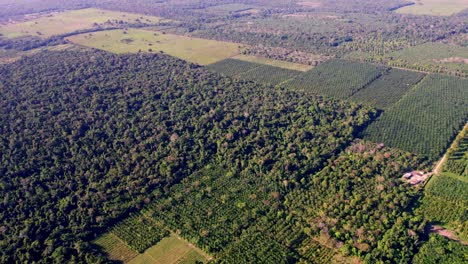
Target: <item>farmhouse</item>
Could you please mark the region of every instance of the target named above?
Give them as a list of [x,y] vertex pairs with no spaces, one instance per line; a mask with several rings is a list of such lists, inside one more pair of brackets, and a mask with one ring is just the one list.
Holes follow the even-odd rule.
[[426,173],[423,171],[413,171],[406,173],[403,175],[403,179],[404,179],[408,182],[413,185],[416,185],[421,183],[425,181],[430,175],[430,173]]

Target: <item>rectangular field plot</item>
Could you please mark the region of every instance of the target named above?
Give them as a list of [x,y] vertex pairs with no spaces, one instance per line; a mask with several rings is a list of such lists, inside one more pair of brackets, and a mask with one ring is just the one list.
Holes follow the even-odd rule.
[[225,75],[234,78],[253,81],[261,83],[273,85],[277,85],[298,76],[301,72],[299,71],[282,68],[269,65],[262,64],[254,62],[248,62],[243,60],[231,59],[228,59],[212,64],[207,67],[214,71]]
[[121,239],[123,241],[131,248],[137,252],[142,252],[158,242],[169,234],[169,232],[163,228],[160,224],[145,216],[141,214],[137,214],[131,216],[120,222],[111,228],[110,233]]
[[131,264],[145,264],[149,263],[162,264],[171,264],[175,263],[188,264],[193,264],[197,262],[207,262],[208,259],[205,256],[201,251],[185,241],[175,235],[171,235],[170,237],[166,237],[158,243],[141,254],[128,263]]
[[156,52],[163,52],[176,57],[198,64],[205,65],[217,62],[236,55],[240,52],[238,44],[183,36],[162,33],[135,29],[128,30],[114,30],[95,32],[86,34],[76,35],[68,38],[71,42],[81,45],[91,47],[116,53]]
[[426,43],[424,44],[404,49],[390,53],[385,57],[388,57],[390,65],[406,67],[431,72],[437,72],[437,70],[442,70],[446,69],[451,72],[458,72],[458,76],[468,76],[468,47],[463,47],[439,43]]
[[453,173],[460,176],[468,178],[468,123],[464,128],[462,132],[457,138],[455,145],[452,145],[448,152],[448,157],[446,162],[444,165],[443,170],[447,172]]
[[138,256],[138,253],[130,248],[123,242],[118,238],[112,234],[108,233],[103,235],[94,241],[94,245],[95,244],[102,248],[103,251],[107,253],[107,257],[111,260],[120,261],[126,263],[131,260]]
[[410,14],[419,15],[429,15],[448,16],[459,12],[464,9],[468,8],[468,2],[465,0],[416,0],[414,5],[404,7],[395,11],[398,13]]
[[430,221],[439,223],[456,231],[458,236],[464,239],[468,239],[468,223],[466,220],[467,215],[466,208],[468,208],[468,182],[464,181],[458,177],[453,177],[447,174],[443,174],[434,176],[427,185],[425,189],[425,194],[422,203],[422,210],[424,210],[424,214]]
[[268,65],[281,68],[292,70],[305,72],[312,69],[314,67],[313,66],[295,63],[277,60],[260,57],[256,56],[243,55],[239,55],[232,58],[234,59],[249,62]]
[[390,71],[367,86],[363,89],[359,90],[356,94],[349,98],[352,101],[371,105],[380,109],[384,109],[392,105],[398,101],[417,83],[426,75],[422,73],[407,71],[396,69],[391,69]]
[[364,138],[376,142],[381,142],[387,145],[426,156],[433,160],[438,159],[448,146],[451,141],[460,130],[465,123],[468,113],[468,80],[436,75],[429,75],[422,81],[404,97],[398,102],[383,113],[378,120],[374,122],[368,127],[364,133]]
[[235,77],[247,71],[249,71],[256,68],[261,66],[260,64],[243,61],[235,59],[227,59],[208,65],[207,68],[211,70],[225,75],[231,77]]
[[361,89],[381,76],[384,71],[388,68],[371,64],[354,62],[342,60],[332,60],[324,63],[309,71],[298,76],[285,84],[285,86],[293,90],[305,91],[313,94],[320,95],[342,99],[347,99]]
[[91,8],[83,9],[49,14],[29,21],[18,23],[13,23],[0,26],[0,33],[7,37],[11,38],[23,36],[36,36],[45,38],[50,36],[63,34],[85,29],[91,29],[99,24],[114,21],[135,22],[139,21],[144,23],[153,24],[160,22],[162,19],[158,17],[127,13],[102,10]]
[[267,65],[262,65],[258,67],[245,72],[237,76],[238,78],[248,80],[254,81],[267,84],[276,85],[280,84],[297,76],[301,73],[300,72],[281,68]]

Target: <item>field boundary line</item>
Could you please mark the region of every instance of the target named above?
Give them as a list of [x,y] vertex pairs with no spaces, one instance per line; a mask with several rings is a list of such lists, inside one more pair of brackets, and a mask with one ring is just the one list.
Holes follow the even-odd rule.
[[132,248],[125,242],[119,237],[113,233],[112,232],[108,232],[109,234],[117,240],[124,244],[126,247],[135,253],[136,253],[136,256],[126,262],[127,263],[131,261],[137,257],[137,256],[141,254],[140,253],[136,251]]

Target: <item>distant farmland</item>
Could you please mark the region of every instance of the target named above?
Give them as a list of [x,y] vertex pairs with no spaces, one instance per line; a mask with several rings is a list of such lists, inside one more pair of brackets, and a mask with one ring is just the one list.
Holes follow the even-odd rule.
[[383,113],[381,117],[370,125],[364,134],[364,138],[376,142],[382,142],[387,145],[427,156],[434,160],[439,158],[448,146],[451,141],[465,123],[467,118],[468,103],[466,99],[468,96],[468,80],[436,75],[429,75],[403,98]]
[[128,30],[115,30],[103,31],[77,35],[68,38],[71,42],[81,45],[117,53],[157,52],[163,52],[176,57],[195,63],[203,65],[210,64],[239,54],[239,48],[238,44],[176,35],[137,29],[130,29]]
[[111,21],[119,21],[131,23],[139,21],[143,23],[154,24],[163,20],[158,17],[135,14],[89,8],[85,9],[75,10],[66,12],[54,13],[38,17],[29,21],[17,23],[11,23],[0,27],[0,33],[4,36],[10,38],[26,36],[36,36],[46,38],[54,35],[58,35],[73,32],[79,30],[90,29],[96,26],[96,24],[102,24]]
[[468,2],[465,0],[416,0],[414,5],[404,7],[396,11],[397,13],[401,13],[419,15],[429,15],[448,16],[459,12],[468,7]]

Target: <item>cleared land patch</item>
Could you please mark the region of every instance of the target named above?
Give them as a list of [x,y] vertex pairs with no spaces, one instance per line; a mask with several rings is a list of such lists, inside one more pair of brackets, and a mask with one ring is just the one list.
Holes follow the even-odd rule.
[[314,67],[313,66],[283,61],[265,58],[256,56],[243,55],[240,55],[233,57],[233,59],[262,64],[268,65],[281,68],[298,71],[302,71],[304,72],[312,69]]
[[467,8],[468,8],[468,2],[465,0],[416,0],[414,5],[406,6],[402,8],[396,10],[397,13],[401,13],[419,15],[427,15],[448,16],[457,13]]
[[364,133],[364,138],[376,142],[381,142],[387,145],[426,156],[433,160],[439,159],[441,154],[445,151],[451,141],[465,123],[468,113],[468,88],[468,80],[445,76],[435,75],[429,75],[399,101],[383,113],[378,120],[374,122],[368,127]]
[[381,76],[388,68],[366,63],[353,62],[342,60],[332,60],[324,63],[307,72],[306,72],[287,82],[285,86],[291,89],[308,92],[314,94],[321,95],[343,99],[347,99],[360,90]]
[[139,21],[144,23],[153,24],[163,21],[158,17],[127,13],[110,11],[91,8],[83,9],[64,12],[54,13],[29,21],[18,23],[13,23],[0,26],[0,34],[6,37],[11,38],[25,36],[35,36],[44,38],[57,35],[74,32],[78,30],[91,29],[97,26],[97,25],[112,21],[120,21],[130,23]]
[[81,45],[95,48],[117,53],[157,52],[163,52],[176,57],[198,64],[205,65],[213,63],[239,54],[239,44],[183,36],[143,30],[137,29],[130,29],[128,30],[110,30],[77,35],[68,38],[71,42]]
[[409,90],[425,76],[423,73],[414,72],[397,69],[391,69],[390,71],[353,95],[350,100],[361,103],[368,104],[381,109],[384,109],[392,105],[402,98]]

